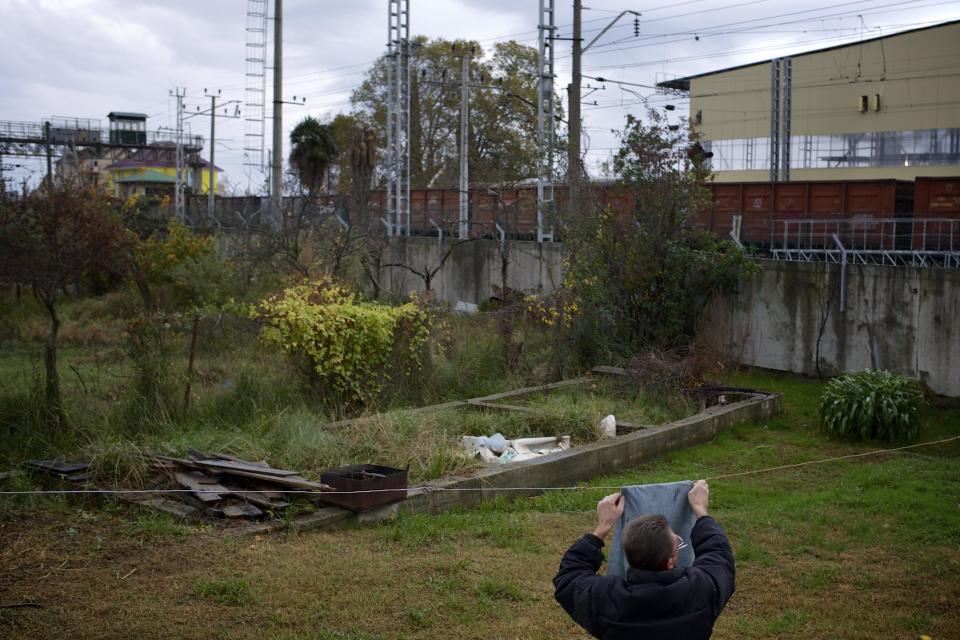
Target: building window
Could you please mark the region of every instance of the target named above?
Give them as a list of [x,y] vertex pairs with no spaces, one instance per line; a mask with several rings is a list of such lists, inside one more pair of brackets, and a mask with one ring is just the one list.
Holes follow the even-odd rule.
[[[960,128],[944,128],[923,130],[845,134],[791,136],[791,169],[874,168],[906,166],[939,166],[960,165]],[[705,149],[714,153],[711,167],[714,171],[765,170],[769,168],[770,145],[769,138],[724,139],[703,142]]]

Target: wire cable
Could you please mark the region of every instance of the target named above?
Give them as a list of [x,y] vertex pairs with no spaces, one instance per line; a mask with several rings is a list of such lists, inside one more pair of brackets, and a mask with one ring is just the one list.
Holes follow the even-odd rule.
[[[575,491],[598,490],[619,490],[621,486],[566,486],[534,487],[504,487],[488,485],[481,487],[442,487],[426,484],[406,488],[357,490],[347,491],[337,490],[331,491],[309,490],[279,490],[287,494],[324,495],[345,495],[408,491],[419,493],[446,492],[510,491]],[[245,494],[274,493],[278,490],[249,490],[244,489],[227,492],[221,490],[161,489],[53,489],[40,490],[0,491],[0,495],[62,495],[85,494],[163,494],[180,493],[234,495],[241,497]],[[707,482],[719,480],[829,463],[844,460],[898,452],[904,450],[947,443],[960,439],[959,435],[938,440],[892,448],[875,450],[803,462],[725,474],[704,478]]]

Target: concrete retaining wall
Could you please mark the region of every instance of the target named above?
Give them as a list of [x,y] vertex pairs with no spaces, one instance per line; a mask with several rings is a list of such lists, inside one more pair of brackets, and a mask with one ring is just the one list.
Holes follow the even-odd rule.
[[844,308],[840,307],[840,267],[836,265],[769,261],[764,259],[760,273],[740,285],[738,293],[715,300],[707,310],[703,324],[705,337],[714,345],[744,364],[814,375],[830,375],[869,368],[884,368],[917,377],[938,394],[960,397],[960,272],[954,270],[901,268],[847,265]]
[[[437,299],[453,304],[462,301],[478,304],[494,296],[494,286],[500,288],[502,263],[499,243],[492,240],[476,240],[457,245],[433,279],[431,285]],[[508,241],[503,252],[508,258],[507,287],[526,293],[550,293],[562,284],[563,245],[559,243],[542,243],[523,241]],[[441,246],[437,238],[421,237],[400,238],[390,244],[383,260],[383,264],[402,264],[419,271],[436,268],[445,252],[456,242],[446,238]],[[425,287],[424,279],[402,267],[391,267],[383,270],[381,277],[385,292],[397,296],[407,295],[411,291],[423,291]]]
[[269,522],[231,531],[230,535],[251,535],[286,529],[298,531],[339,528],[353,523],[389,519],[400,513],[438,513],[453,508],[471,508],[494,498],[538,495],[546,492],[540,487],[565,487],[596,477],[617,473],[651,460],[666,453],[709,441],[725,428],[739,423],[758,421],[777,414],[780,409],[780,395],[757,394],[753,398],[724,406],[716,406],[698,414],[678,421],[526,461],[491,467],[469,476],[445,478],[412,490],[407,500],[359,514],[336,508],[324,508],[311,515],[288,522]]
[[562,487],[601,476],[621,472],[670,452],[707,442],[724,429],[738,423],[762,420],[779,412],[780,395],[757,394],[754,398],[724,406],[713,407],[696,415],[664,425],[601,441],[531,460],[490,468],[469,477],[447,479],[427,486],[438,488],[471,489],[475,491],[428,491],[411,495],[400,507],[401,512],[418,513],[435,513],[454,507],[474,507],[482,502],[500,497],[530,496],[545,493],[537,487]]

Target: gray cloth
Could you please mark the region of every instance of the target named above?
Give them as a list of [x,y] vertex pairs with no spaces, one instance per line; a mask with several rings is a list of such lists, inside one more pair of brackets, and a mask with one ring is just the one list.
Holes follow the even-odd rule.
[[673,532],[682,537],[688,546],[680,551],[678,567],[689,567],[693,564],[694,556],[690,535],[696,519],[689,505],[687,495],[694,485],[691,480],[671,483],[629,486],[621,487],[621,494],[625,500],[624,513],[615,526],[607,563],[607,576],[625,575],[628,565],[620,540],[622,529],[627,522],[640,515],[661,514],[667,519]]

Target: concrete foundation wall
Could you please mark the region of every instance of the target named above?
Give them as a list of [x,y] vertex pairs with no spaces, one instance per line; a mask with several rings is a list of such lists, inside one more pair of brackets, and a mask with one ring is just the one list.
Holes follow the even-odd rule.
[[406,500],[357,514],[335,507],[323,508],[312,514],[289,521],[261,523],[233,530],[228,535],[254,535],[287,529],[297,531],[340,528],[351,524],[392,519],[400,513],[438,513],[454,508],[471,508],[494,498],[541,495],[550,487],[569,487],[586,480],[627,470],[669,452],[708,442],[724,429],[740,423],[759,421],[780,413],[780,395],[759,392],[751,398],[725,406],[715,406],[688,418],[526,461],[491,466],[469,476],[449,477],[410,489]]
[[[443,265],[430,281],[437,300],[453,303],[463,301],[477,304],[491,298],[501,285],[502,260],[498,242],[491,240],[476,240],[456,245]],[[541,243],[525,241],[508,241],[504,253],[507,257],[507,287],[526,293],[550,293],[562,284],[563,245],[559,243]],[[455,241],[446,238],[441,246],[437,238],[423,237],[411,237],[394,240],[384,255],[383,264],[403,265],[421,272],[435,269]],[[400,265],[383,269],[381,279],[385,294],[403,296],[412,291],[425,291],[425,279]]]
[[724,429],[739,423],[758,421],[777,414],[780,409],[780,396],[758,393],[756,397],[729,405],[710,408],[691,417],[663,425],[522,462],[502,466],[496,465],[469,477],[455,477],[428,484],[431,491],[418,490],[399,506],[401,511],[414,513],[423,512],[436,513],[454,507],[468,508],[498,497],[545,494],[543,487],[564,487],[593,478],[626,470],[670,452],[708,442]]
[[841,270],[838,265],[761,261],[761,271],[748,281],[741,283],[737,294],[720,297],[708,307],[703,324],[706,337],[714,345],[745,364],[798,373],[832,375],[872,368],[886,369],[917,377],[938,394],[960,397],[960,272],[940,269],[893,268],[858,265],[847,265],[844,308],[840,310]]

